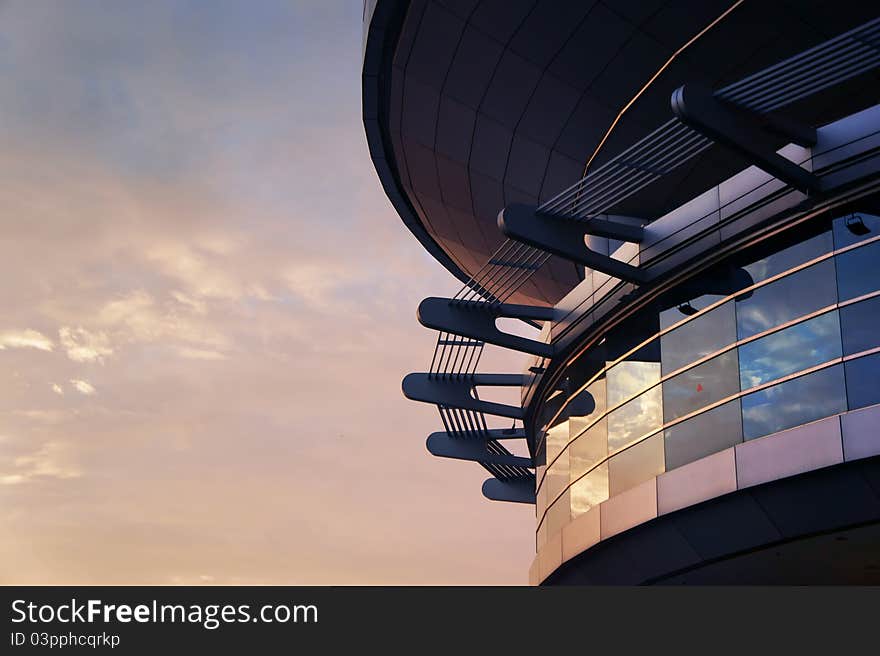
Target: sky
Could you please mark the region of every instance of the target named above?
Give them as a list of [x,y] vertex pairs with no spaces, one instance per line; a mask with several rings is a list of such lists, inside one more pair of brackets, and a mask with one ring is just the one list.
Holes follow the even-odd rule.
[[[424,448],[425,437],[441,427],[435,408],[403,399],[399,382],[407,372],[428,368],[435,335],[417,324],[414,311],[422,297],[454,293],[459,285],[411,236],[385,197],[369,158],[360,116],[361,0],[149,2],[0,0],[0,402],[0,584],[525,584],[534,549],[534,507],[485,501],[479,487],[488,474],[476,464],[432,458]],[[486,370],[519,371],[522,363],[507,354],[491,353]]]

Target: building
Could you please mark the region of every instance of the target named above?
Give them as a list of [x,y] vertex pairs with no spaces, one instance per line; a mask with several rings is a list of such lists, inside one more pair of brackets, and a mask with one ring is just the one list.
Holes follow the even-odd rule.
[[[721,0],[369,0],[364,7],[363,112],[370,153],[385,191],[412,234],[464,285],[454,299],[427,298],[419,307],[419,321],[439,334],[430,367],[403,380],[405,396],[437,405],[441,419],[427,446],[434,455],[479,462],[491,475],[482,488],[487,498],[536,505],[536,557],[529,576],[533,584],[766,583],[880,583],[880,104],[880,10],[865,2]],[[521,372],[483,372],[477,363],[487,342],[529,356]],[[521,405],[485,400],[491,386],[520,387]],[[533,338],[509,332],[498,318],[517,319],[536,327]],[[515,455],[504,444],[525,440],[529,456]]]

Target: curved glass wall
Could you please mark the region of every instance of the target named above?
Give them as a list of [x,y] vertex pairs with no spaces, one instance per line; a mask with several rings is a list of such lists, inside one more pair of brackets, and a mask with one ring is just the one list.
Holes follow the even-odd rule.
[[615,328],[569,366],[561,383],[542,404],[537,459],[538,547],[574,518],[603,501],[657,475],[742,442],[880,401],[880,199],[874,196],[847,213],[825,221],[797,243],[767,246],[695,276]]

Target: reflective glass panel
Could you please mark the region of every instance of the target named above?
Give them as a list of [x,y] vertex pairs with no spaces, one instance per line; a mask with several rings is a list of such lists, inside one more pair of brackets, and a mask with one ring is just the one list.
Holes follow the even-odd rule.
[[837,255],[835,258],[837,267],[837,274],[840,300],[843,301],[858,297],[876,290],[880,279],[880,241]]
[[607,455],[607,419],[603,418],[591,426],[576,439],[569,448],[570,480],[573,481],[579,478]]
[[553,463],[557,456],[565,447],[568,443],[569,439],[569,426],[567,421],[558,424],[546,431],[546,463],[548,466]]
[[541,550],[546,543],[547,539],[547,522],[545,516],[544,520],[540,524],[536,533],[536,550]]
[[573,383],[576,383],[575,390],[582,385],[605,367],[607,359],[605,351],[604,345],[595,345],[586,352],[580,355],[571,363],[566,372]]
[[542,484],[546,470],[546,466],[536,466],[536,513],[538,517],[542,516],[547,506],[547,487]]
[[607,402],[609,407],[616,405],[627,399],[631,398],[649,386],[659,381],[660,377],[660,362],[627,360],[620,362],[612,367],[607,373]]
[[664,446],[662,432],[637,444],[612,457],[609,461],[609,486],[611,497],[648,480],[664,472]]
[[552,503],[556,496],[562,492],[569,484],[569,452],[566,450],[558,456],[554,463],[548,466],[546,475],[542,487],[546,487],[547,503]]
[[550,426],[551,422],[556,423],[560,422],[561,413],[559,412],[563,406],[566,400],[566,396],[562,390],[556,390],[545,399],[541,409],[538,424],[542,429],[546,429]]
[[834,220],[833,229],[835,248],[839,249],[871,238],[880,234],[880,217],[866,212],[857,211]]
[[736,341],[737,337],[734,302],[730,301],[703,315],[696,318],[668,333],[664,334],[661,338],[662,373],[666,375],[696,360]]
[[749,297],[738,299],[736,303],[737,327],[738,337],[742,339],[762,332],[836,302],[835,274],[833,261],[829,259],[755,290]]
[[840,308],[840,319],[843,343],[843,352],[847,355],[861,352],[880,345],[880,296]]
[[652,430],[662,425],[662,397],[661,386],[657,385],[609,414],[607,418],[608,434],[608,448],[610,452],[623,448]]
[[739,392],[739,374],[736,349],[731,350],[706,362],[677,375],[663,383],[664,421],[670,421]]
[[666,467],[667,471],[728,448],[742,441],[742,432],[740,400],[736,399],[718,407],[666,429],[665,438]]
[[772,253],[761,259],[743,266],[755,283],[765,280],[829,252],[833,250],[833,242],[831,231],[827,231],[779,251]]
[[608,471],[608,463],[606,462],[596,467],[585,476],[574,482],[570,489],[570,497],[572,518],[576,517],[605,500],[609,497]]
[[570,428],[570,437],[574,437],[587,425],[591,423],[605,411],[606,383],[604,378],[600,378],[592,383],[586,390],[575,394],[572,400],[566,408],[566,412],[569,416]]
[[567,491],[548,509],[545,521],[547,525],[547,533],[548,539],[552,537],[571,521],[571,517],[569,491]]
[[744,390],[830,360],[841,356],[840,324],[837,311],[831,311],[739,347],[739,352],[741,387]]
[[845,363],[847,393],[850,409],[854,409],[880,403],[880,354],[874,354],[849,361]]
[[698,311],[703,309],[725,297],[725,295],[717,294],[705,294],[692,299],[686,300],[680,297],[674,297],[671,302],[674,306],[660,311],[660,328],[665,329],[685,319]]
[[[644,310],[629,318],[606,334],[604,345],[606,360],[612,361],[623,356],[659,332],[659,317],[656,311],[650,308]],[[659,361],[658,343],[653,340],[628,356],[626,359],[646,361]]]
[[846,409],[846,400],[843,368],[840,364],[772,386],[742,397],[743,431],[746,440],[755,438],[799,425],[841,412]]
[[660,327],[666,329],[688,317],[755,284],[753,276],[744,268],[733,263],[726,263],[703,271],[665,293],[655,302],[660,311]]

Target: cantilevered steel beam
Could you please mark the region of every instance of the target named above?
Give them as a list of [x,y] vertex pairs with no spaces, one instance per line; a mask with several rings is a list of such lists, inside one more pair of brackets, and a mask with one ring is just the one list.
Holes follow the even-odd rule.
[[552,345],[504,332],[496,328],[496,319],[501,317],[545,321],[552,320],[554,316],[553,308],[508,304],[495,305],[485,302],[463,302],[445,298],[429,297],[420,302],[417,314],[420,323],[429,328],[486,342],[521,352],[551,359],[554,352]]
[[766,172],[804,193],[816,193],[821,191],[821,180],[805,169],[777,153],[778,137],[805,147],[815,146],[817,138],[815,129],[780,118],[754,112],[738,105],[716,98],[708,88],[698,84],[687,84],[675,90],[671,97],[672,109],[680,121],[714,141],[738,153]]
[[[585,244],[586,234],[600,234],[594,230],[588,230],[586,221],[560,217],[536,212],[534,207],[513,203],[498,214],[498,225],[503,234],[509,238],[529,245],[592,269],[631,283],[640,284],[647,282],[647,273],[639,268],[594,251]],[[623,234],[630,235],[627,241],[635,241],[635,235],[631,232],[643,230],[638,226],[620,224],[621,231],[617,232],[612,238],[621,239]],[[602,237],[610,235],[610,229],[603,229]],[[610,221],[606,221],[602,224],[606,228]]]
[[553,212],[543,212],[536,209],[536,213],[546,216],[566,219],[577,222],[579,227],[583,229],[584,234],[640,244],[644,237],[644,230],[643,225],[648,222],[647,220],[618,215],[611,215],[605,214],[587,218],[581,218]]
[[431,403],[441,406],[470,410],[487,414],[522,420],[524,414],[522,407],[476,399],[473,395],[474,388],[481,386],[505,386],[520,387],[528,383],[529,377],[519,374],[476,374],[466,377],[443,377],[426,373],[410,373],[402,380],[402,389],[405,397],[417,401]]
[[535,466],[530,458],[508,454],[497,454],[490,451],[487,446],[487,440],[476,438],[455,437],[445,432],[435,432],[428,437],[426,444],[428,450],[433,456],[472,461],[488,464],[516,466],[528,468]]
[[[504,428],[500,429],[484,429],[478,432],[473,432],[473,439],[481,439],[487,441],[494,441],[514,439],[526,439],[526,431],[522,428]],[[460,435],[455,433],[449,433],[442,431],[430,434],[433,435],[447,436],[451,438],[455,439]]]
[[487,479],[482,486],[482,492],[485,497],[491,500],[531,504],[535,504],[536,499],[535,488],[535,478],[532,476],[524,476],[515,478],[503,480],[493,478]]

